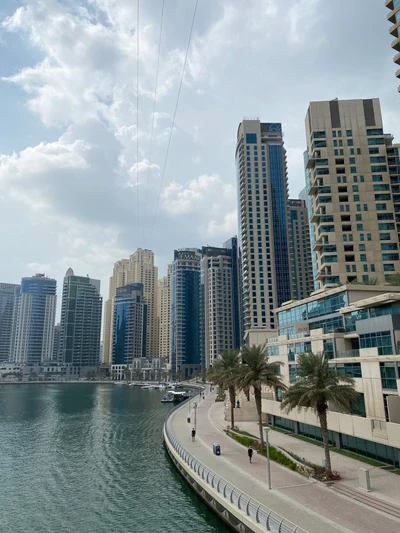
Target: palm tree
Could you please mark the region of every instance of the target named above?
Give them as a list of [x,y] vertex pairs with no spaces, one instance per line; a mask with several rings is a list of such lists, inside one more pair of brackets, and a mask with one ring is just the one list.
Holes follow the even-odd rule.
[[330,401],[335,404],[344,412],[351,413],[351,404],[357,400],[359,395],[354,388],[355,382],[353,376],[346,374],[339,374],[336,369],[329,365],[329,359],[327,353],[308,353],[299,354],[297,361],[298,365],[298,376],[296,382],[284,394],[281,408],[287,413],[295,408],[299,409],[303,408],[313,410],[319,418],[323,439],[326,464],[326,473],[331,476],[332,470],[329,448],[327,415]]
[[400,273],[393,273],[388,279],[388,284],[394,286],[400,285]]
[[228,388],[230,401],[231,421],[231,428],[234,429],[234,411],[236,399],[236,387],[235,382],[240,364],[239,355],[239,350],[223,350],[220,355],[220,359],[218,359],[214,362],[212,367],[207,371],[207,376],[210,381],[223,389]]
[[239,369],[236,381],[238,388],[245,390],[253,387],[258,417],[260,440],[262,447],[264,444],[264,440],[262,428],[262,386],[265,385],[275,389],[277,388],[286,389],[286,387],[282,381],[280,375],[280,367],[282,363],[278,361],[268,362],[268,357],[265,353],[265,345],[257,346],[243,346],[241,350],[241,354],[243,362]]

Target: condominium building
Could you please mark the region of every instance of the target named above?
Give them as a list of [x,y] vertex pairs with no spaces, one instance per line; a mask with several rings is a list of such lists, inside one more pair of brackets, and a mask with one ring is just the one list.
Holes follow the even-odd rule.
[[293,299],[299,300],[308,297],[313,290],[313,278],[311,254],[310,237],[307,209],[305,200],[299,199],[288,199],[289,234],[289,243],[291,270],[293,293]]
[[170,364],[171,346],[171,287],[172,265],[168,265],[167,275],[158,280],[157,316],[158,318],[159,344],[159,351],[160,357],[165,358]]
[[[360,394],[358,402],[352,405],[352,414],[344,414],[334,405],[329,405],[328,423],[330,444],[353,451],[396,466],[400,466],[400,357],[399,353],[400,339],[400,287],[356,285],[345,285],[332,289],[319,291],[300,302],[289,302],[276,310],[278,331],[276,337],[261,340],[258,333],[258,342],[267,340],[266,351],[271,361],[280,361],[283,380],[288,387],[297,380],[297,358],[300,353],[324,351],[330,357],[330,364],[340,372],[352,375],[355,379],[356,389]],[[322,441],[319,422],[315,413],[310,410],[294,410],[287,414],[281,411],[282,390],[265,392],[262,402],[262,410],[270,424]],[[254,343],[251,333],[247,339],[247,343]]]
[[201,309],[200,290],[200,262],[202,257],[201,250],[193,248],[174,250],[174,260],[172,264],[171,303],[171,354],[172,372],[179,378],[187,377],[201,369],[200,324]]
[[[386,0],[386,7],[390,10],[390,14],[388,15],[388,19],[391,24],[389,31],[389,33],[393,36],[392,47],[395,52],[394,61],[399,67],[396,73],[396,77],[400,80],[400,0]],[[398,89],[400,93],[400,85]]]
[[103,363],[110,363],[112,358],[113,329],[114,319],[113,315],[114,309],[114,299],[116,295],[116,289],[130,283],[142,283],[144,288],[144,297],[148,306],[147,313],[147,328],[146,351],[145,357],[156,357],[158,354],[158,319],[157,315],[158,269],[154,265],[154,254],[151,250],[139,249],[127,259],[122,259],[114,264],[113,274],[110,279],[109,290],[109,298],[105,305],[104,327],[103,338]]
[[131,372],[135,358],[144,358],[146,353],[147,329],[147,313],[148,305],[144,297],[144,288],[142,283],[130,283],[122,287],[117,288],[114,300],[114,308],[113,317],[114,321],[112,345],[112,372],[116,373],[117,377],[121,374],[123,367],[127,367]]
[[239,213],[239,245],[241,250],[244,330],[256,327],[273,328],[275,324],[273,309],[292,298],[290,258],[288,236],[288,211],[287,207],[288,195],[286,153],[284,146],[282,127],[280,123],[262,123],[257,119],[245,119],[239,126],[237,136],[236,155]]
[[112,276],[109,279],[109,299],[105,302],[104,311],[103,342],[103,347],[102,362],[105,364],[110,364],[112,360],[112,337],[113,333],[112,328],[113,321],[114,299],[116,295],[116,289],[127,284],[128,282],[129,259],[122,259],[114,264]]
[[13,328],[13,320],[15,304],[18,296],[19,289],[19,285],[7,283],[0,283],[0,362],[11,361],[12,332]]
[[99,360],[99,348],[101,332],[102,300],[100,293],[100,281],[84,276],[76,276],[70,267],[64,277],[59,338],[59,347],[58,358],[60,363],[77,367],[88,367],[97,368]]
[[400,272],[398,221],[400,226],[400,169],[398,153],[398,146],[392,144],[393,136],[384,133],[379,99],[320,102],[311,102],[306,117],[307,152],[305,158],[307,190],[310,197],[309,212],[311,243],[313,250],[313,268],[316,282],[319,288],[354,282],[385,282],[395,272]]
[[15,321],[13,329],[13,361],[22,364],[37,364],[52,360],[56,304],[56,279],[47,278],[44,274],[37,274],[32,277],[22,278],[20,291],[16,303]]
[[158,278],[158,268],[154,266],[154,253],[150,250],[138,248],[136,252],[129,257],[128,283],[143,283],[144,297],[147,304],[147,319],[146,357],[158,357],[158,331],[157,308]]
[[241,259],[237,235],[223,243],[223,247],[226,248],[230,255],[232,268],[232,288],[233,310],[234,314],[233,318],[234,324],[233,332],[234,342],[234,348],[240,348],[243,341],[243,333],[242,290],[241,267]]

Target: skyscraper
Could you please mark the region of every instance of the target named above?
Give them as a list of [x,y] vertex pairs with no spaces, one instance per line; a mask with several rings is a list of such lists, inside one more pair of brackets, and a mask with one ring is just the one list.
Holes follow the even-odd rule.
[[293,299],[299,300],[308,297],[313,290],[313,279],[310,240],[308,218],[306,204],[305,200],[299,199],[288,199],[289,226],[289,240],[292,275]]
[[16,300],[19,290],[19,286],[15,284],[5,283],[0,283],[0,362],[10,361],[11,359],[12,334],[14,310]]
[[113,332],[112,330],[114,322],[113,311],[114,313],[114,299],[116,295],[116,289],[130,283],[142,283],[144,290],[144,297],[148,306],[147,311],[147,324],[146,357],[158,357],[158,322],[157,315],[158,269],[154,265],[154,253],[150,250],[143,249],[139,248],[129,259],[123,259],[115,263],[113,273],[110,279],[109,292],[109,298],[105,305],[104,329],[103,338],[103,363],[110,363],[112,358]]
[[17,307],[15,315],[15,321],[13,333],[14,337],[13,360],[18,363],[35,364],[52,360],[56,304],[56,280],[48,278],[43,274],[36,274],[35,276],[27,278],[22,278],[21,285],[21,289],[16,303]]
[[114,299],[114,309],[113,316],[114,322],[112,344],[112,365],[133,365],[133,358],[138,358],[145,357],[146,351],[146,346],[147,310],[148,306],[144,298],[143,284],[139,283],[131,283],[116,289],[116,295]]
[[217,359],[222,350],[228,350],[236,348],[236,325],[235,306],[238,302],[234,300],[234,275],[231,249],[211,247],[202,247],[201,272],[200,277],[201,325],[200,329],[201,341],[201,358],[202,368],[208,369],[215,359]]
[[310,196],[309,215],[315,277],[319,288],[354,282],[386,281],[392,273],[400,271],[398,230],[396,226],[398,215],[394,205],[394,197],[400,205],[400,169],[397,145],[392,145],[393,136],[384,133],[379,99],[311,102],[305,120],[307,144],[307,153],[305,159],[307,188]]
[[237,236],[234,236],[226,241],[223,245],[229,252],[231,258],[232,270],[232,282],[234,322],[234,328],[233,332],[234,338],[234,348],[237,349],[241,347],[243,340],[243,324],[242,301],[242,290],[241,267],[240,253],[239,249]]
[[114,264],[112,276],[109,279],[109,299],[105,302],[104,311],[103,342],[103,349],[102,362],[109,365],[112,361],[113,329],[114,296],[116,296],[116,289],[127,284],[127,280],[129,267],[129,259],[122,259]]
[[102,299],[100,295],[100,281],[81,276],[76,276],[70,267],[64,276],[59,341],[59,359],[61,363],[71,365],[75,367],[97,367],[99,358],[99,348],[101,331]]
[[157,309],[158,275],[158,268],[154,266],[154,254],[151,250],[138,248],[136,252],[129,257],[128,283],[143,283],[143,294],[147,304],[147,319],[146,357],[158,357],[158,332]]
[[243,296],[244,330],[255,327],[274,328],[275,324],[273,309],[292,298],[290,261],[288,237],[288,217],[287,204],[288,196],[286,154],[284,147],[282,127],[280,123],[262,123],[257,119],[245,119],[239,126],[237,135],[236,158],[238,188],[239,238],[239,245],[241,249]]
[[[400,80],[400,0],[386,0],[385,5],[391,12],[388,17],[389,22],[392,24],[388,32],[393,36],[392,47],[396,54],[393,60],[399,67],[396,73],[396,77]],[[398,89],[400,93],[400,85]]]
[[200,325],[200,272],[201,250],[192,248],[190,249],[174,250],[174,260],[172,264],[171,307],[171,338],[172,372],[177,374],[181,378],[188,377],[191,373],[201,370]]
[[171,285],[172,265],[168,265],[167,275],[158,280],[157,314],[158,318],[159,342],[159,353],[160,357],[166,358],[170,363],[171,347]]

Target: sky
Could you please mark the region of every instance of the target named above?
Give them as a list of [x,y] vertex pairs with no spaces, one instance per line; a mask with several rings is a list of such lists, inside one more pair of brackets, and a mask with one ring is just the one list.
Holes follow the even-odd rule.
[[[296,197],[304,186],[303,155],[305,148],[304,118],[310,101],[380,97],[385,128],[400,143],[400,104],[385,0],[199,0],[189,49],[187,48],[196,0],[148,0],[139,2],[139,26],[137,26],[137,0],[0,0],[0,281],[18,283],[22,277],[41,272],[57,279],[61,295],[61,281],[69,266],[78,274],[102,280],[102,296],[108,297],[108,281],[114,262],[133,253],[139,247],[153,249],[161,278],[176,248],[218,245],[237,233],[235,150],[237,126],[244,117],[258,117],[265,122],[282,122],[287,153],[290,197]],[[181,86],[182,71],[188,49],[185,73]]]

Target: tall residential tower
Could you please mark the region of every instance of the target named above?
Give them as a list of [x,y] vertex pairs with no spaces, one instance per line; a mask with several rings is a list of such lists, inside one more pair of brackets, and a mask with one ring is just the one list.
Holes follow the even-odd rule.
[[20,292],[16,304],[15,320],[13,333],[14,337],[13,360],[18,363],[29,364],[38,364],[52,360],[56,305],[56,280],[48,278],[43,274],[38,274],[28,278],[22,278]]
[[0,283],[0,362],[11,361],[12,332],[13,328],[13,320],[15,305],[18,296],[19,286],[15,284],[5,283]]
[[275,328],[275,320],[273,310],[292,298],[290,258],[288,236],[288,211],[287,207],[288,195],[286,152],[284,147],[282,127],[280,123],[262,123],[257,119],[245,119],[239,126],[237,135],[236,158],[238,188],[239,238],[239,246],[241,247],[244,330],[256,327]]
[[400,205],[400,171],[398,146],[392,145],[393,136],[384,133],[379,99],[311,102],[305,120],[307,144],[307,153],[305,158],[307,187],[310,198],[309,211],[311,238],[313,249],[314,273],[319,289],[354,282],[385,282],[394,272],[400,272],[399,249]]
[[68,364],[77,367],[97,367],[99,359],[99,350],[101,330],[102,300],[100,293],[100,281],[84,276],[76,276],[70,267],[64,276],[61,317],[59,336],[59,361],[64,364]]

